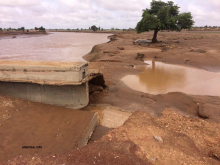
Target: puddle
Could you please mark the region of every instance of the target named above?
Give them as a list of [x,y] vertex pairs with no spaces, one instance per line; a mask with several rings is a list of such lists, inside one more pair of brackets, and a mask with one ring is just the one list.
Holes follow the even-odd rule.
[[182,66],[167,64],[161,62],[151,61],[145,61],[148,65],[140,70],[144,71],[138,75],[128,75],[122,78],[122,81],[129,87],[135,90],[147,93],[154,94],[165,94],[169,92],[181,92],[189,94],[198,95],[203,95],[220,96],[220,73],[216,73],[210,72],[205,70]]

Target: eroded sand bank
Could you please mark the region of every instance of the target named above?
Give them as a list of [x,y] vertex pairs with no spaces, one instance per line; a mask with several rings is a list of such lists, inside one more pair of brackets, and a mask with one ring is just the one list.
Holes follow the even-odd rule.
[[[144,65],[143,61],[134,59],[138,53],[144,54],[146,58],[153,58],[158,61],[162,61],[173,64],[185,65],[202,69],[214,72],[220,72],[220,60],[219,51],[220,33],[188,32],[180,32],[182,33],[170,32],[159,32],[158,39],[163,42],[154,44],[132,44],[135,39],[148,39],[152,38],[152,33],[144,33],[140,34],[132,33],[118,33],[112,37],[111,42],[95,46],[91,53],[87,54],[84,58],[89,61],[89,68],[99,68],[103,73],[106,81],[107,89],[97,92],[91,93],[90,98],[90,102],[94,107],[88,106],[84,110],[101,112],[109,105],[115,107],[119,110],[128,113],[133,113],[125,123],[124,125],[113,130],[108,133],[99,140],[78,150],[72,150],[66,153],[43,156],[36,155],[17,157],[9,162],[14,163],[20,162],[29,163],[33,162],[40,163],[51,164],[55,162],[59,164],[105,164],[109,163],[114,164],[210,164],[219,164],[220,156],[220,137],[219,133],[220,111],[220,97],[216,96],[204,96],[190,95],[178,92],[174,92],[166,94],[153,95],[132,90],[121,81],[121,78],[129,74],[139,74],[141,71],[133,67],[139,65]],[[7,164],[8,162],[2,163]]]

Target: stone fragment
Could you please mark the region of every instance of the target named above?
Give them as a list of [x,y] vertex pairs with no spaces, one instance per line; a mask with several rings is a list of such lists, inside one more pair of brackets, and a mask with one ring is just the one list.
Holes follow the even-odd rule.
[[151,40],[143,39],[137,39],[139,40],[135,40],[134,43],[151,43]]
[[159,142],[163,143],[163,141],[162,137],[158,136],[154,136],[155,139]]
[[135,59],[135,60],[139,60],[143,61],[143,58],[146,56],[144,54],[138,53],[137,54],[137,55]]
[[101,86],[96,85],[92,84],[89,84],[89,93],[92,93],[96,91],[101,91],[99,92],[103,91],[103,87]]
[[123,50],[124,50],[124,47],[117,47],[118,49]]

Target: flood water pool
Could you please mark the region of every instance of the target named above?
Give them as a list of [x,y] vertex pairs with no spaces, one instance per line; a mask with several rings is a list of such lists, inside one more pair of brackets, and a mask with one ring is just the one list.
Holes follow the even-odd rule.
[[54,32],[48,35],[43,35],[37,36],[39,35],[29,37],[27,36],[18,36],[14,39],[11,38],[1,39],[0,42],[1,47],[0,52],[0,60],[15,60],[36,61],[65,61],[69,62],[80,61],[84,61],[81,57],[90,52],[93,46],[102,43],[109,41],[107,37],[111,34],[99,33],[85,33],[63,32]]
[[169,92],[181,92],[189,94],[198,95],[203,95],[220,96],[220,73],[216,73],[190,67],[174,65],[154,61],[145,61],[148,65],[140,70],[144,71],[138,75],[128,75],[122,78],[122,81],[129,87],[135,90],[147,93],[154,94],[165,94]]

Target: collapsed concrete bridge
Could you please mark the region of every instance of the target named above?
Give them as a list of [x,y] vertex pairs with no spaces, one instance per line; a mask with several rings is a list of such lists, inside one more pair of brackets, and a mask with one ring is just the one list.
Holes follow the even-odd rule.
[[15,97],[26,100],[59,106],[75,109],[79,109],[88,105],[89,101],[89,89],[88,82],[92,79],[101,75],[98,71],[88,71],[88,63],[84,62],[49,62],[17,61],[0,61],[0,94],[3,95]]
[[[0,61],[0,96],[12,96],[11,100],[16,100],[16,98],[24,100],[29,100],[30,110],[26,109],[22,110],[22,105],[15,103],[17,109],[16,114],[4,121],[4,126],[0,126],[0,132],[2,132],[0,139],[4,143],[1,147],[4,152],[0,156],[0,161],[6,159],[4,158],[11,159],[14,154],[14,156],[26,154],[47,154],[65,152],[71,149],[81,147],[87,144],[97,124],[97,116],[96,112],[81,111],[77,110],[88,105],[89,101],[89,84],[93,84],[90,86],[105,86],[103,75],[97,70],[88,70],[88,63],[84,62],[41,62],[7,61]],[[25,146],[26,144],[31,145],[43,146],[44,150],[34,150],[22,149],[21,146]],[[24,101],[26,105],[28,101]],[[40,103],[44,103],[43,107]],[[7,132],[9,128],[11,132]],[[66,139],[68,136],[70,139]]]

